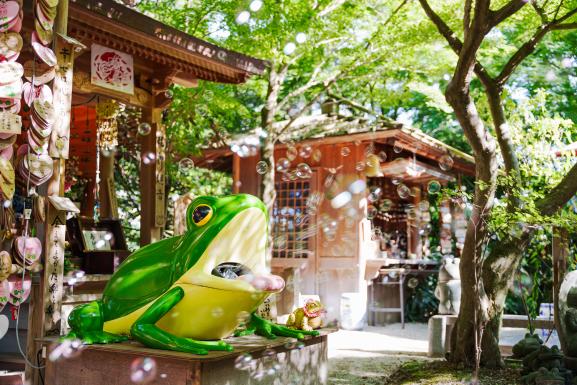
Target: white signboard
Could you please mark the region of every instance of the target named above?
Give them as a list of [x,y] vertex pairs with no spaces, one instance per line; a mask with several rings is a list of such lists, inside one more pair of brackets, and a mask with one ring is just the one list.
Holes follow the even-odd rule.
[[134,77],[133,56],[113,49],[95,44],[91,45],[91,83],[95,85],[116,91],[132,95],[134,92]]

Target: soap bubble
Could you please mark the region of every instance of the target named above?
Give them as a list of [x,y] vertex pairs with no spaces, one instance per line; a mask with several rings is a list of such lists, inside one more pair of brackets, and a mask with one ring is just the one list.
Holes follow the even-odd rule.
[[138,126],[138,134],[142,136],[146,136],[150,134],[152,129],[150,124],[147,122],[141,122]]
[[406,199],[410,197],[411,195],[411,191],[409,187],[408,187],[404,184],[399,184],[397,187],[397,192],[400,198],[402,199]]
[[396,153],[401,153],[403,150],[403,148],[399,142],[395,142],[393,147],[393,151]]
[[81,354],[85,347],[84,343],[79,339],[68,339],[61,342],[52,345],[48,359],[53,362],[62,359],[68,359],[77,357]]
[[244,24],[248,22],[250,18],[250,13],[247,11],[243,11],[239,13],[236,18],[236,22],[239,24]]
[[287,147],[286,158],[287,156],[288,160],[292,161],[297,158],[298,153],[297,149],[293,146],[291,145]]
[[246,370],[250,369],[251,363],[253,359],[252,355],[248,353],[242,353],[242,354],[238,356],[235,360],[235,368],[239,370]]
[[194,162],[192,159],[185,157],[186,158],[182,158],[179,162],[179,167],[181,170],[182,171],[186,172],[193,168],[194,166]]
[[133,360],[130,367],[131,371],[130,378],[133,383],[142,384],[150,383],[155,379],[157,371],[157,367],[156,362],[153,358],[147,357],[141,358]]
[[360,161],[356,163],[355,168],[358,172],[362,172],[365,169],[366,165],[365,167],[365,162]]
[[219,318],[223,316],[224,312],[224,310],[220,307],[216,307],[211,310],[211,314],[213,318]]
[[331,205],[334,209],[338,209],[343,207],[349,203],[351,201],[352,197],[351,193],[348,191],[343,191],[335,196],[335,197],[331,199]]
[[443,155],[439,160],[439,166],[442,170],[447,171],[448,171],[451,169],[452,169],[454,162],[453,158],[449,155]]
[[378,155],[380,162],[385,162],[387,159],[387,155],[385,151],[380,151],[378,154]]
[[287,158],[281,158],[277,161],[276,170],[279,172],[286,172],[289,168],[291,163],[290,162]]
[[292,42],[288,42],[283,49],[283,52],[287,55],[291,55],[295,52],[296,48],[296,44]]
[[360,179],[353,182],[349,185],[348,190],[353,194],[358,194],[362,192],[366,189],[366,182],[363,180]]
[[312,175],[312,171],[309,165],[305,163],[300,163],[297,167],[296,171],[296,175],[300,178],[305,179],[310,178]]
[[313,161],[318,162],[321,160],[322,156],[322,151],[319,149],[315,149],[312,154],[312,157]]
[[420,211],[425,212],[429,210],[430,206],[430,205],[428,201],[420,201],[418,205]]
[[369,190],[370,191],[369,193],[368,200],[371,202],[375,202],[379,200],[382,194],[382,190],[381,188],[376,186],[372,186]]
[[12,201],[10,200],[5,200],[3,203],[3,207],[6,208],[7,208],[11,207],[12,203]]
[[413,289],[417,287],[419,283],[419,280],[417,278],[413,277],[408,280],[407,285],[409,288]]
[[372,168],[379,168],[380,164],[379,157],[374,155],[371,155],[367,157],[366,166]]
[[147,165],[154,161],[156,157],[154,153],[150,152],[143,154],[142,158],[142,162]]
[[344,157],[345,157],[349,156],[351,152],[350,148],[345,146],[346,147],[342,147],[341,151],[341,155]]
[[298,342],[298,340],[296,339],[289,339],[284,345],[285,348],[289,350],[295,349]]
[[306,42],[307,38],[306,34],[301,32],[296,34],[295,39],[297,42],[297,43],[301,44],[305,42]]
[[252,12],[256,12],[260,10],[263,4],[263,1],[261,0],[254,0],[250,3],[249,8]]
[[306,159],[310,157],[313,151],[311,146],[309,145],[305,145],[300,148],[299,154],[302,158]]
[[392,279],[396,279],[398,275],[399,274],[395,271],[391,271],[388,273],[388,277],[390,277]]
[[268,169],[268,163],[265,161],[259,161],[256,166],[256,170],[258,174],[262,175],[267,173]]
[[435,180],[433,180],[428,183],[427,188],[428,193],[432,194],[436,194],[440,192],[441,190],[441,184],[437,181]]
[[375,206],[370,205],[367,209],[367,215],[368,219],[373,219],[378,213],[378,211]]
[[276,355],[276,351],[275,350],[271,348],[268,348],[264,350],[262,355],[264,359],[265,358],[270,358],[275,356]]
[[237,314],[237,321],[240,323],[245,323],[249,321],[251,317],[251,314],[248,312],[246,311],[242,311]]
[[100,249],[104,247],[106,243],[105,240],[101,239],[99,240],[95,243],[95,247],[96,249]]
[[167,90],[166,90],[164,94],[167,99],[172,99],[173,97],[173,91],[169,89]]
[[401,184],[403,179],[400,177],[393,177],[391,181],[393,185],[397,185]]
[[413,208],[411,208],[406,211],[407,215],[407,219],[408,219],[412,221],[416,220],[417,216],[417,213],[415,209]]
[[382,211],[387,211],[391,209],[393,205],[393,204],[392,200],[388,199],[385,199],[381,202],[380,206]]
[[521,222],[517,222],[511,226],[510,234],[515,238],[521,238],[527,227],[527,225]]

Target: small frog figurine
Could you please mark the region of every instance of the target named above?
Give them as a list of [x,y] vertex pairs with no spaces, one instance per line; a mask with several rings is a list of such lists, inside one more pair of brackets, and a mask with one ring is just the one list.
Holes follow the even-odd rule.
[[295,309],[289,316],[285,326],[290,328],[307,331],[311,331],[322,327],[322,320],[321,315],[325,312],[321,302],[310,298],[303,307]]

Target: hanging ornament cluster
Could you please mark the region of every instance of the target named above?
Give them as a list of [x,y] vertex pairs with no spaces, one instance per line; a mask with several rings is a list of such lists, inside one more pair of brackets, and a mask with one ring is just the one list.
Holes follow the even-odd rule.
[[[0,12],[3,16],[0,26],[0,201],[8,202],[13,198],[15,187],[15,172],[11,162],[13,154],[13,145],[16,140],[16,135],[20,134],[22,125],[21,118],[18,114],[21,106],[22,78],[24,71],[23,66],[16,61],[19,56],[23,46],[23,40],[19,33],[22,27],[23,10],[19,1],[5,1],[0,4]],[[8,203],[3,205],[9,207]]]

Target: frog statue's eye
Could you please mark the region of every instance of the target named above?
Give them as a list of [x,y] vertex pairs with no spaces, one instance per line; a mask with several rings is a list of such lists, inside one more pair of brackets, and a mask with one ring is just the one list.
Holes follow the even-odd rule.
[[204,225],[211,219],[213,212],[212,208],[210,206],[203,204],[201,204],[194,209],[192,217],[194,224],[198,226],[202,226]]

